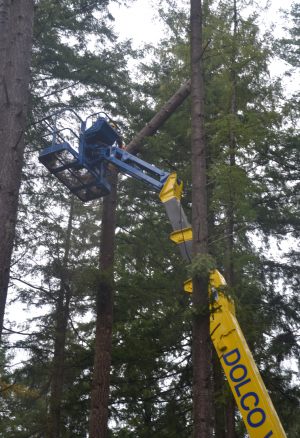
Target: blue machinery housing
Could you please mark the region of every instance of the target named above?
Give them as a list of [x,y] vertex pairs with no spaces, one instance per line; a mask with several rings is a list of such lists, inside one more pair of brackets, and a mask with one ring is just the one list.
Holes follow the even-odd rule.
[[97,120],[90,128],[86,129],[86,121],[81,121],[81,132],[79,138],[79,151],[74,150],[68,142],[56,143],[56,136],[54,130],[52,145],[42,150],[39,157],[39,161],[46,166],[49,171],[55,176],[74,194],[81,200],[85,202],[102,197],[110,193],[111,188],[107,178],[109,174],[109,164],[116,166],[119,171],[127,175],[129,175],[147,184],[156,191],[160,192],[165,182],[170,174],[154,166],[127,152],[120,147],[121,143],[121,137],[105,118],[99,117]]

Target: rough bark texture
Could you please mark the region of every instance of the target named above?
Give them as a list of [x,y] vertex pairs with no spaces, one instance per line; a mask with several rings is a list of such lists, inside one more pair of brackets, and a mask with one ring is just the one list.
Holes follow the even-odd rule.
[[230,394],[229,399],[227,402],[226,409],[226,419],[225,417],[226,423],[226,433],[225,438],[237,438],[237,434],[235,428],[235,424],[236,404],[234,398],[232,394]]
[[111,362],[113,311],[114,275],[113,276],[114,257],[116,214],[117,190],[117,172],[113,170],[110,180],[112,189],[110,194],[104,198],[100,247],[100,260],[101,280],[99,281],[97,293],[97,310],[96,333],[95,347],[94,370],[91,398],[90,427],[90,438],[106,438],[108,433],[109,401],[110,370]]
[[[99,298],[97,307],[96,340],[94,368],[94,374],[92,388],[91,403],[90,426],[90,438],[104,438],[107,436],[108,424],[108,414],[109,392],[111,353],[113,310],[113,269],[116,214],[116,196],[117,174],[114,174],[112,184],[112,191],[110,195],[104,199],[103,208],[101,238],[100,244],[101,250],[100,268],[105,275],[107,282],[100,282],[99,287]],[[131,153],[137,153],[141,148],[143,140],[147,137],[153,135],[180,105],[190,93],[190,81],[186,81],[179,89],[150,121],[134,138],[128,145],[126,149]]]
[[21,180],[21,173],[23,161],[24,143],[24,130],[25,126],[28,100],[28,89],[30,77],[30,59],[32,44],[32,34],[34,9],[32,0],[0,0],[0,158],[0,282],[0,338],[2,333],[9,278],[9,272],[15,232],[19,189]]
[[[235,120],[237,116],[237,77],[235,67],[236,60],[237,26],[238,26],[237,19],[237,9],[236,0],[233,0],[233,40],[231,62],[231,69],[230,73],[231,85],[231,100],[230,105],[231,123],[229,133],[229,164],[230,168],[235,166],[236,162],[236,151],[237,143],[236,139]],[[229,202],[227,212],[227,240],[226,273],[227,282],[231,288],[234,282],[233,250],[234,242],[234,202],[232,190],[230,185],[229,194]],[[231,185],[235,182],[231,183]]]
[[226,415],[225,411],[226,407],[224,407],[224,375],[221,368],[220,361],[217,354],[213,350],[213,374],[214,396],[214,438],[226,438]]
[[[233,38],[231,62],[231,70],[230,74],[231,78],[231,103],[230,107],[231,119],[231,123],[229,135],[229,164],[230,168],[235,166],[236,162],[236,157],[237,139],[236,141],[235,119],[237,116],[237,76],[235,67],[237,60],[237,33],[238,29],[237,6],[236,0],[233,0]],[[231,188],[228,195],[230,195],[227,213],[227,248],[225,272],[226,279],[229,287],[230,288],[234,287],[235,280],[234,273],[234,231],[235,223],[234,216],[235,202]],[[226,438],[236,438],[235,423],[235,416],[236,406],[233,395],[231,393],[225,409],[226,411]],[[231,181],[231,187],[235,183]]]
[[[202,4],[200,0],[191,0],[191,71],[192,125],[192,216],[193,242],[193,255],[208,254],[208,226],[207,203],[206,164],[206,151],[204,129],[204,88],[202,58]],[[211,424],[212,420],[211,403],[212,390],[211,386],[211,348],[209,328],[208,277],[196,276],[193,280],[193,304],[195,311],[193,322],[193,337],[192,341],[193,359],[193,400],[194,438],[207,438],[211,436]]]
[[62,265],[62,276],[55,314],[56,323],[54,345],[54,354],[52,367],[51,388],[48,427],[48,438],[61,438],[61,409],[63,393],[65,362],[65,352],[66,338],[69,315],[69,308],[71,296],[71,291],[69,283],[68,267],[70,250],[74,205],[74,197],[71,201],[69,217],[66,237],[64,258]]

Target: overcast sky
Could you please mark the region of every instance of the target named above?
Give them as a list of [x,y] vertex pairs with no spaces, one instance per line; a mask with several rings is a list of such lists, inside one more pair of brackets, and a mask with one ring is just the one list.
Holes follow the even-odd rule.
[[[157,10],[158,0],[136,0],[131,3],[130,7],[122,6],[114,3],[109,7],[115,19],[114,27],[121,40],[128,39],[132,39],[132,44],[134,48],[140,48],[146,43],[150,43],[156,45],[160,40],[164,31],[163,23],[159,20]],[[273,23],[274,27],[274,35],[278,38],[284,36],[284,28],[289,26],[281,9],[290,10],[294,0],[257,0],[257,4],[263,7],[269,2],[269,9],[265,12],[260,11],[260,24],[262,28],[269,28]],[[296,76],[293,80],[289,77],[283,77],[284,72],[289,68],[285,62],[275,57],[269,67],[270,74],[274,79],[279,76],[283,78],[282,83],[287,96],[294,93],[298,86],[299,81]],[[139,62],[131,61],[132,72],[138,74],[138,68]],[[178,4],[184,3],[189,8],[189,0],[177,0]],[[259,12],[257,7],[256,12]]]
[[[115,3],[110,8],[115,19],[115,27],[121,38],[132,38],[135,47],[139,46],[143,43],[154,43],[158,42],[162,34],[162,30],[163,28],[157,17],[157,0],[135,0],[130,7],[120,6]],[[273,23],[276,25],[276,33],[281,33],[281,30],[284,26],[284,21],[280,12],[281,8],[289,9],[294,0],[269,0],[270,8],[267,13],[262,15],[262,22],[270,24]],[[259,4],[264,5],[267,0],[261,0]]]

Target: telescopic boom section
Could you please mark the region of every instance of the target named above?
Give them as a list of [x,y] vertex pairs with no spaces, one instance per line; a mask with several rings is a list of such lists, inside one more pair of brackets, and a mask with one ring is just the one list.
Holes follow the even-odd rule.
[[[121,172],[145,183],[158,192],[161,200],[164,205],[173,230],[170,237],[178,246],[184,260],[188,262],[192,259],[192,230],[181,205],[182,183],[177,177],[176,173],[168,173],[144,161],[120,148],[121,138],[118,132],[103,118],[99,118],[91,128],[86,129],[86,123],[82,122],[78,153],[66,141],[58,144],[54,140],[52,146],[41,151],[39,159],[47,168],[56,177],[74,194],[84,202],[105,196],[110,192],[110,186],[107,180],[110,165],[114,165]],[[220,273],[216,270],[210,273],[209,293],[211,302],[210,331],[211,338],[250,437],[255,438],[287,438],[268,393],[265,387],[237,320],[235,316],[234,302],[225,292],[226,282]],[[184,288],[186,292],[192,293],[192,279],[185,281]]]
[[[211,306],[210,311],[210,335],[224,371],[250,437],[255,438],[286,438],[286,436],[268,393],[261,377],[235,315],[234,301],[225,293],[226,283],[220,272],[216,270],[210,273],[209,293]],[[160,194],[160,198],[164,205],[173,229],[169,238],[177,244],[184,259],[189,261],[192,257],[192,229],[186,218],[180,202],[182,189],[182,184],[178,183],[176,174],[171,174],[165,184]],[[192,293],[192,279],[185,281],[184,288],[186,292]]]

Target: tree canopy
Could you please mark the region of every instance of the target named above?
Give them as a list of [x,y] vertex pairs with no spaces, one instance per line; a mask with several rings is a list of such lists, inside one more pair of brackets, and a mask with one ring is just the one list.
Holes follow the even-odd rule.
[[[113,310],[110,388],[108,411],[109,437],[190,437],[193,432],[192,396],[192,330],[195,314],[190,295],[183,293],[183,283],[188,277],[188,270],[168,237],[171,229],[157,195],[139,182],[129,177],[119,176],[117,203],[114,266],[106,271],[101,264],[100,236],[105,206],[103,200],[83,204],[70,193],[37,162],[38,151],[50,141],[49,133],[57,110],[72,108],[83,117],[99,109],[109,113],[121,127],[126,145],[190,75],[189,11],[171,1],[157,1],[158,12],[166,30],[157,47],[147,47],[139,52],[132,50],[130,42],[117,40],[108,1],[40,0],[35,2],[34,30],[30,93],[30,112],[25,140],[26,144],[15,241],[10,277],[9,302],[1,353],[1,393],[0,434],[6,437],[87,437],[95,352],[96,316],[108,285],[113,294]],[[286,432],[290,438],[299,437],[300,388],[297,373],[299,350],[299,253],[296,246],[299,230],[298,200],[299,168],[298,93],[286,94],[283,81],[270,75],[270,65],[278,55],[297,73],[299,4],[295,2],[289,14],[292,23],[284,38],[276,40],[269,29],[260,29],[258,22],[259,15],[253,2],[225,0],[221,2],[203,1],[203,38],[201,54],[203,60],[204,100],[203,122],[207,154],[206,158],[208,239],[207,250],[227,279],[229,293],[235,300],[238,319]],[[153,137],[146,138],[140,157],[166,170],[174,170],[184,182],[183,206],[188,216],[192,215],[191,130],[191,111],[188,97]],[[216,438],[230,438],[230,418],[237,438],[247,437],[240,415],[233,406],[228,385],[216,357],[211,357],[212,398],[209,421]],[[71,115],[65,115],[61,123],[77,131],[77,123]],[[138,78],[130,73],[132,60],[140,61]]]

